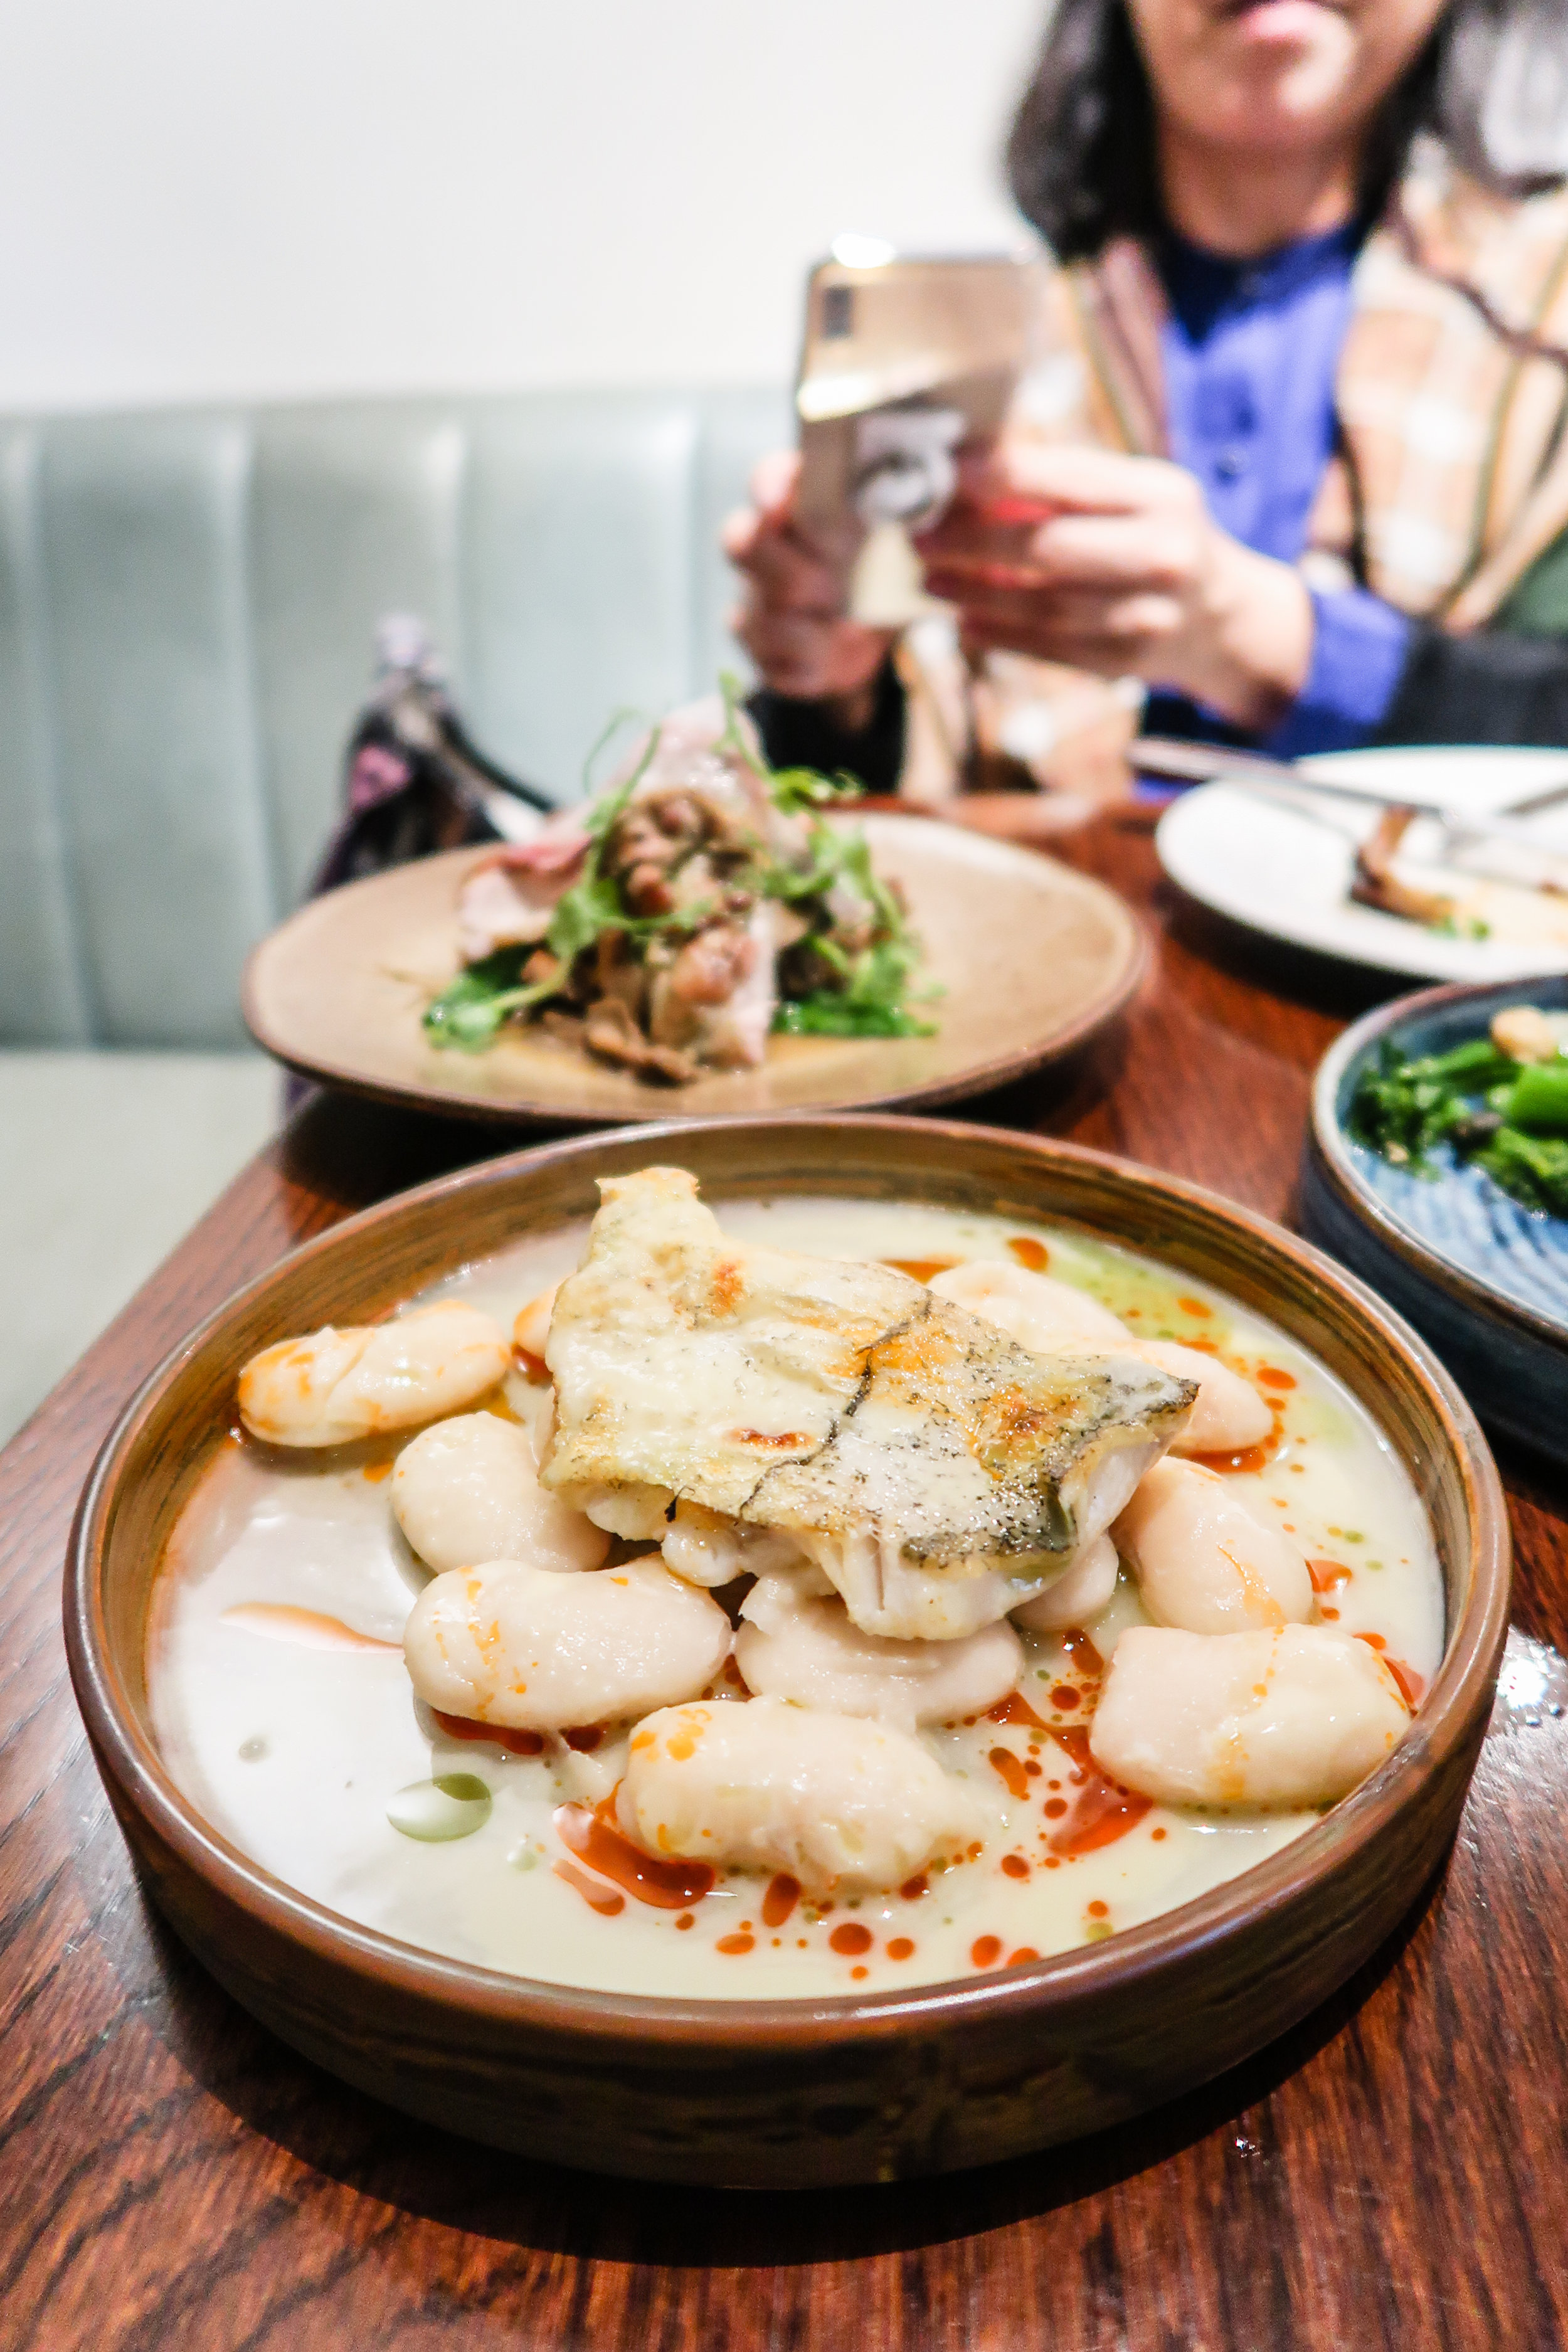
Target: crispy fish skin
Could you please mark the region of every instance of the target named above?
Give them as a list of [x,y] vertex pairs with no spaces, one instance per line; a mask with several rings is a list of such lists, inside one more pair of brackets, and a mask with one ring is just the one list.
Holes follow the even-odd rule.
[[1001,1331],[894,1270],[739,1244],[725,1237],[685,1170],[657,1168],[604,1182],[586,1265],[560,1286],[546,1349],[556,1388],[557,1423],[541,1479],[567,1501],[605,1488],[682,1497],[738,1519],[829,1539],[874,1538],[882,1554],[951,1576],[1053,1574],[1118,1490],[1130,1486],[1181,1426],[1195,1387],[1135,1358],[1035,1358]]

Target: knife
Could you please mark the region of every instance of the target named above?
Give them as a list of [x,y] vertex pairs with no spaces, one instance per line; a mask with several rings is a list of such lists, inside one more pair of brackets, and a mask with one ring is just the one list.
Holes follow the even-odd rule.
[[1349,782],[1307,775],[1295,766],[1255,753],[1173,739],[1145,737],[1133,740],[1127,756],[1135,772],[1184,782],[1230,782],[1266,797],[1289,801],[1324,796],[1381,808],[1399,805],[1433,819],[1456,838],[1504,840],[1525,845],[1545,857],[1563,855],[1543,840],[1527,819],[1568,798],[1568,751],[1564,754],[1563,782],[1540,789],[1489,813],[1471,812],[1405,791],[1385,794]]

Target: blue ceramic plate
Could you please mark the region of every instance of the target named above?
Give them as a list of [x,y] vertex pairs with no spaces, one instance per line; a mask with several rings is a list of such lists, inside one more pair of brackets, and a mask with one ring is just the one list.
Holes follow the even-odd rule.
[[1484,1421],[1568,1465],[1568,1222],[1529,1211],[1499,1189],[1482,1171],[1436,1160],[1440,1173],[1422,1178],[1349,1139],[1344,1123],[1358,1076],[1388,1038],[1406,1055],[1440,1052],[1484,1033],[1496,1011],[1513,1003],[1568,1009],[1568,975],[1521,982],[1436,988],[1380,1008],[1348,1031],[1321,1063],[1314,1084],[1311,1138],[1303,1174],[1302,1217],[1309,1233],[1366,1278],[1416,1325],[1442,1356]]

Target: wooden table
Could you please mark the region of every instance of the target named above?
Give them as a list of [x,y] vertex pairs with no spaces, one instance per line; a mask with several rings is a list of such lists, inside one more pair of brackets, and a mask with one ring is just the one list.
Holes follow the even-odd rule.
[[[61,2352],[353,2352],[437,2345],[662,2352],[1007,2352],[1035,2347],[1274,2352],[1274,2347],[1555,2346],[1568,2341],[1568,1744],[1563,1493],[1510,1462],[1519,1579],[1504,1690],[1450,1863],[1388,1949],[1289,2040],[1182,2104],[1094,2141],[1015,2164],[934,2182],[790,2198],[650,2188],[564,2173],[455,2142],[338,2086],[266,2036],[196,1969],[144,1905],[89,1759],[66,1679],[58,1622],[58,1573],[73,1502],[94,1451],[133,1384],[231,1286],[356,1207],[492,1146],[486,1134],[319,1097],[242,1176],[0,1458],[0,2347]],[[1279,958],[1173,908],[1158,882],[1145,827],[1105,818],[1068,851],[1145,908],[1161,943],[1152,980],[1124,1025],[1066,1076],[1017,1089],[974,1113],[1131,1154],[1289,1219],[1312,1067],[1353,1003],[1342,976]]]

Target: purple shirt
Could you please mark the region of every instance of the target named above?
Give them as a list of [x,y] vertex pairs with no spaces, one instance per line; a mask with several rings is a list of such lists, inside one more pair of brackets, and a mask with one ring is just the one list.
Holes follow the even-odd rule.
[[[1162,337],[1171,455],[1199,479],[1213,518],[1231,535],[1259,552],[1293,564],[1303,552],[1311,509],[1336,441],[1333,385],[1351,310],[1351,278],[1361,231],[1349,227],[1296,242],[1261,259],[1238,261],[1217,257],[1170,234],[1158,255],[1170,310]],[[1390,708],[1408,653],[1413,624],[1400,611],[1363,588],[1311,593],[1317,624],[1310,671],[1300,694],[1263,747],[1280,757],[1356,746],[1373,735]],[[1144,723],[1149,730],[1238,740],[1236,730],[1203,708],[1156,689]]]

